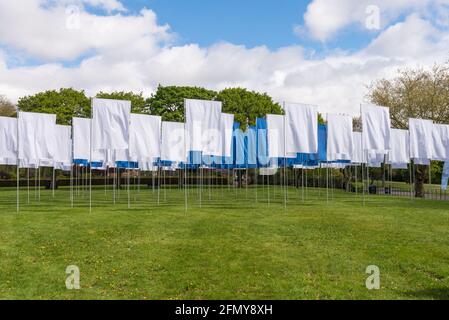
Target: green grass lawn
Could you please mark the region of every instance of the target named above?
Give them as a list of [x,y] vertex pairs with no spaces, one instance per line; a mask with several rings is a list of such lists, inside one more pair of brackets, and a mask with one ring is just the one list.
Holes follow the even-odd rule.
[[[188,210],[184,210],[184,192],[178,189],[154,191],[142,186],[141,190],[131,190],[131,209],[127,208],[126,190],[121,190],[116,204],[112,204],[112,191],[100,188],[93,191],[93,212],[89,214],[87,194],[83,191],[76,192],[74,209],[70,207],[70,195],[67,189],[57,190],[53,200],[51,191],[42,190],[39,203],[32,188],[29,203],[27,190],[21,190],[21,212],[16,214],[15,190],[0,190],[0,299],[434,299],[449,298],[449,202],[378,196],[366,197],[364,206],[362,196],[335,191],[309,189],[303,194],[301,190],[289,189],[288,204],[285,209],[282,189],[268,189],[262,187],[236,190],[221,187],[203,190],[201,208],[198,189],[189,189]],[[365,286],[367,265],[378,265],[381,273],[381,290],[367,290]],[[67,265],[79,266],[81,274],[81,290],[67,290],[65,286]]]

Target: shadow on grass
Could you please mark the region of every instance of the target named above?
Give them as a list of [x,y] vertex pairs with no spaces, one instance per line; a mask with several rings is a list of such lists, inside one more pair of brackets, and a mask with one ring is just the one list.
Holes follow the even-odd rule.
[[417,299],[426,299],[445,300],[449,300],[449,288],[433,288],[431,289],[422,289],[424,290],[411,291],[405,292],[406,295]]

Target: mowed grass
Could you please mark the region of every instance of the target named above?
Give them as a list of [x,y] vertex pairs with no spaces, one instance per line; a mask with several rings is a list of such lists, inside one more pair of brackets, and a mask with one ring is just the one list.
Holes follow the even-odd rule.
[[[129,210],[126,190],[121,190],[113,204],[112,190],[93,189],[93,211],[89,214],[88,195],[84,189],[75,192],[74,209],[70,204],[69,189],[56,190],[54,199],[51,191],[41,189],[41,200],[37,202],[35,190],[31,188],[29,204],[27,190],[21,190],[21,211],[16,213],[15,190],[0,190],[0,299],[440,299],[449,298],[449,202],[378,196],[362,196],[339,191],[288,189],[288,206],[284,206],[284,190],[266,187],[235,189],[226,187],[204,188],[201,197],[198,189],[188,189],[188,211],[184,206],[184,191],[180,189],[154,190],[142,186],[140,190],[132,189]],[[80,267],[81,290],[66,290],[66,268],[69,264]],[[381,290],[368,290],[365,285],[368,265],[379,266],[381,274]]]

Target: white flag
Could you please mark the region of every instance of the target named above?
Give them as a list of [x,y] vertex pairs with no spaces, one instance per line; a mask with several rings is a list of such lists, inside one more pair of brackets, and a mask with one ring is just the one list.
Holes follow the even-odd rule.
[[102,99],[93,99],[92,104],[93,125],[92,132],[92,147],[95,151],[100,149],[107,150],[128,149],[129,145],[129,130],[131,107],[131,102],[129,101]]
[[161,121],[162,123],[161,117],[148,115],[135,114],[131,114],[129,153],[130,157],[135,160],[141,162],[151,162],[160,157]]
[[431,120],[415,119],[411,118],[409,121],[410,143],[410,157],[413,159],[418,159],[414,163],[419,162],[420,164],[425,163],[432,158],[432,139],[433,123]]
[[55,140],[56,132],[56,115],[52,114],[47,114],[23,112],[19,112],[18,119],[18,133],[19,138],[18,142],[19,154],[19,159],[23,159],[33,163],[39,162],[48,164],[53,162],[53,158],[56,150]]
[[185,124],[177,122],[162,122],[161,152],[161,160],[164,161],[182,162],[186,161],[187,152],[186,151],[186,143]]
[[284,108],[286,120],[286,139],[288,143],[286,145],[286,153],[301,153],[314,154],[318,152],[318,114],[316,106],[301,104],[285,104]]
[[0,164],[4,164],[8,165],[13,164],[17,164],[17,119],[8,117],[0,117]]
[[327,134],[328,138],[327,143],[327,161],[350,160],[353,153],[353,130],[352,117],[348,116],[338,115],[332,114],[328,114],[327,123],[328,121]]
[[221,115],[222,103],[218,101],[194,100],[188,99],[185,101],[186,119],[186,129],[189,137],[188,148],[189,151],[199,151],[206,155],[220,156],[222,152],[222,142],[220,130],[221,122]]
[[56,137],[55,135],[56,149],[54,160],[55,164],[61,169],[71,165],[72,161],[72,142],[71,135],[72,127],[70,126],[56,125]]
[[389,108],[372,105],[363,105],[361,110],[362,114],[362,125],[363,129],[362,140],[364,150],[373,151],[379,153],[386,154],[390,148],[390,136],[391,124]]

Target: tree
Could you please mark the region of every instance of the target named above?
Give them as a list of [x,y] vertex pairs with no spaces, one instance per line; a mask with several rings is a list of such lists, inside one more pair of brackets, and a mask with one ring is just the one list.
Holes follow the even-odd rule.
[[214,91],[198,87],[188,87],[170,86],[164,87],[159,85],[156,93],[151,96],[147,101],[150,113],[150,114],[162,116],[163,121],[175,121],[184,122],[184,99],[214,100],[218,94]]
[[247,125],[255,125],[256,118],[261,117],[265,117],[266,114],[283,114],[280,104],[273,102],[272,98],[265,93],[261,94],[253,91],[249,91],[243,88],[229,88],[222,90],[218,95],[216,99],[223,102],[223,112],[230,113],[235,115],[235,120],[241,124],[242,131],[246,129]]
[[0,95],[0,116],[11,117],[15,117],[16,115],[16,108],[13,103],[10,102],[6,97],[7,96]]
[[[408,118],[416,118],[429,119],[439,123],[449,123],[449,65],[435,65],[431,70],[419,69],[407,69],[399,70],[397,77],[391,80],[383,79],[372,83],[369,88],[368,99],[375,104],[385,106],[390,108],[391,119],[393,127],[404,129],[408,129]],[[427,177],[427,166],[417,165],[415,172],[415,197],[424,197],[424,183]]]
[[150,113],[149,107],[142,93],[137,94],[132,92],[125,92],[115,92],[109,93],[101,92],[96,95],[97,98],[131,101],[131,110],[133,113],[146,114]]
[[58,91],[54,90],[42,92],[37,94],[20,98],[18,103],[18,107],[20,111],[45,113],[56,114],[58,124],[66,125],[70,125],[73,117],[90,117],[91,104],[90,99],[85,95],[84,91],[80,91],[70,88],[62,88]]

